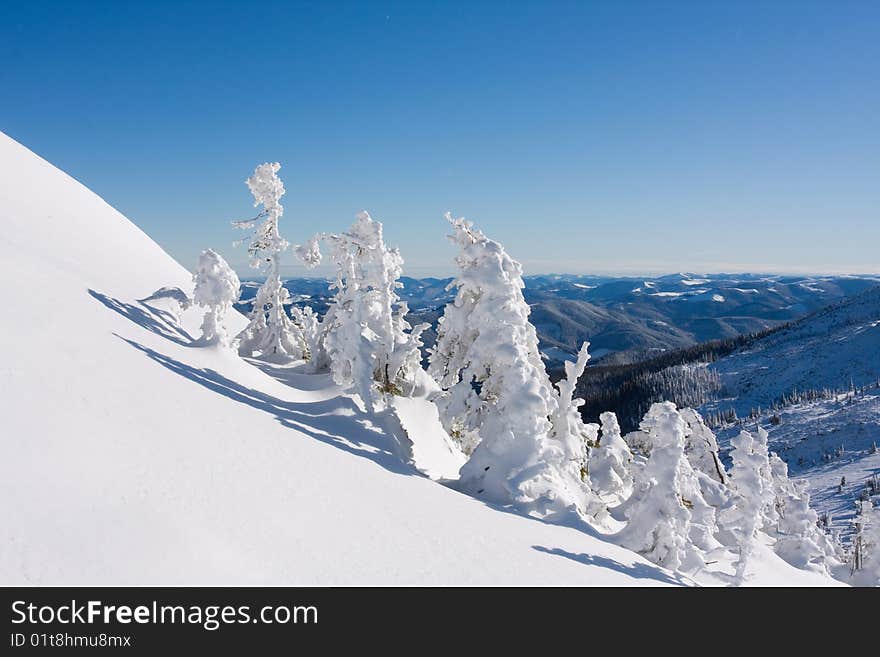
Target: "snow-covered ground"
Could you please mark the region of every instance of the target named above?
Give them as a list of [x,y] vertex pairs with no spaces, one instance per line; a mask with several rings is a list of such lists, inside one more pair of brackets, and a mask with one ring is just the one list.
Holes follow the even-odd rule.
[[[846,545],[852,528],[851,521],[856,512],[855,501],[871,476],[880,475],[880,453],[874,446],[880,447],[880,389],[871,388],[857,394],[842,394],[835,398],[790,406],[775,413],[766,413],[756,422],[768,430],[770,449],[778,453],[788,464],[792,477],[805,479],[810,483],[811,504],[819,514],[830,514],[830,530],[838,533]],[[724,445],[740,428],[731,427],[719,433],[719,442]],[[778,423],[769,421],[773,415],[778,416]],[[880,505],[880,498],[874,498],[875,504]],[[755,422],[748,422],[746,428],[753,426]],[[846,483],[841,486],[842,478]]]
[[[830,529],[840,534],[845,545],[848,541],[857,496],[869,477],[880,474],[880,457],[872,447],[880,443],[880,287],[875,287],[807,316],[789,328],[764,337],[749,347],[709,365],[720,375],[723,388],[721,399],[705,404],[700,410],[709,413],[731,408],[744,418],[754,409],[761,409],[758,419],[746,423],[747,427],[759,422],[769,433],[769,444],[789,465],[791,475],[809,480],[813,505],[820,514],[831,514]],[[773,411],[767,408],[785,394],[844,390],[830,398],[792,404]],[[723,446],[741,427],[733,426],[719,433],[719,442]],[[842,477],[848,482],[840,488]]]
[[719,373],[725,391],[723,400],[706,406],[710,411],[733,407],[741,418],[753,408],[766,408],[783,395],[796,391],[838,389],[875,383],[880,379],[880,285],[808,316],[788,328],[771,334],[759,340],[749,348],[726,357],[710,366]]
[[[433,407],[421,399],[399,400],[395,414],[376,417],[321,375],[306,374],[300,366],[283,367],[244,360],[226,350],[191,346],[202,317],[197,307],[182,312],[169,300],[140,301],[164,285],[191,291],[191,275],[128,220],[74,180],[5,136],[0,134],[0,275],[28,282],[16,303],[3,305],[0,368],[0,441],[0,584],[445,584],[670,585],[691,583],[584,529],[548,524],[479,502],[431,479],[453,476],[461,460],[448,444]],[[835,582],[791,567],[763,547],[751,565],[753,584],[822,585]],[[225,321],[232,332],[245,326],[244,318],[231,310]],[[716,576],[706,576],[700,583],[725,583]]]

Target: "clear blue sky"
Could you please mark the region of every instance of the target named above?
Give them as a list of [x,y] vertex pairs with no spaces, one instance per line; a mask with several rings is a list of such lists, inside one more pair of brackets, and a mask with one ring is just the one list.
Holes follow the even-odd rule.
[[527,272],[796,271],[880,271],[880,2],[516,2],[212,3],[182,2],[29,2],[2,2],[0,22],[0,129],[82,181],[131,218],[188,267],[202,247],[216,247],[244,273],[246,260],[228,221],[253,214],[244,180],[258,162],[278,160],[287,189],[281,233],[294,243],[314,232],[344,229],[362,207],[385,223],[388,241],[401,247],[410,274],[447,273],[453,254],[441,215],[447,208],[469,217],[525,264]]

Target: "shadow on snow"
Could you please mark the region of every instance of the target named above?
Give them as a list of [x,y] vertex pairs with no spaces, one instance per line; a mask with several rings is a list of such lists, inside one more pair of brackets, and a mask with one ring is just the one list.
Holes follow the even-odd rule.
[[289,402],[243,386],[213,370],[193,367],[129,339],[116,335],[121,339],[167,369],[229,399],[270,414],[285,427],[293,429],[319,441],[360,457],[366,458],[389,471],[405,475],[417,475],[417,471],[403,463],[398,455],[388,448],[388,436],[382,429],[365,417],[349,397],[339,397],[317,402]]
[[176,320],[170,313],[139,302],[139,305],[129,304],[91,289],[88,289],[89,295],[110,309],[125,317],[143,328],[182,346],[191,346],[195,340],[187,332],[178,326]]
[[[390,428],[377,425],[378,417],[365,414],[349,396],[337,396],[323,401],[309,402],[290,402],[244,386],[212,369],[191,366],[139,343],[114,333],[119,338],[165,368],[231,400],[270,414],[284,426],[353,455],[368,459],[394,474],[422,476],[415,468],[402,460],[403,455],[388,447],[395,438]],[[193,338],[178,326],[170,314],[143,304],[136,306],[89,289],[89,294],[105,306],[144,328],[179,345],[193,346]],[[579,554],[560,549],[534,545],[536,551],[567,558],[588,565],[611,569],[638,579],[650,579],[671,584],[687,584],[685,580],[647,563],[626,565],[611,558],[583,553]],[[303,388],[301,379],[312,376],[276,367],[255,359],[246,361],[282,383]],[[560,523],[545,523],[570,527],[601,540],[606,538],[584,522],[565,521]],[[539,519],[524,516],[513,508],[478,500],[492,509],[543,522]],[[448,487],[457,490],[454,482],[448,482]]]
[[539,552],[564,557],[585,565],[594,566],[616,571],[637,579],[649,579],[676,585],[687,585],[687,581],[672,573],[665,572],[660,568],[647,563],[636,563],[627,565],[608,557],[583,553],[575,553],[559,548],[550,548],[534,544],[533,549]]

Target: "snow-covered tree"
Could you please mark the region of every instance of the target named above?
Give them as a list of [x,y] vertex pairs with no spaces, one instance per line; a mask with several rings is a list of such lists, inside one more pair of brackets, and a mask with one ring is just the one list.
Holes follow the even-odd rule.
[[280,278],[279,261],[280,255],[288,246],[288,242],[279,235],[278,224],[284,209],[279,200],[285,192],[283,184],[277,174],[281,164],[275,163],[265,163],[258,166],[252,176],[245,181],[254,197],[254,206],[263,206],[263,210],[253,219],[233,223],[236,227],[252,231],[248,251],[252,259],[251,266],[262,271],[267,278],[256,294],[248,326],[237,337],[240,354],[250,356],[258,354],[266,358],[279,359],[299,359],[304,357],[307,347],[301,328],[292,322],[284,310],[284,304],[289,302],[289,293],[282,285]]
[[[456,260],[460,272],[449,287],[456,290],[456,297],[446,308],[439,324],[437,343],[430,355],[429,371],[442,389],[436,400],[443,425],[471,457],[461,469],[460,488],[485,499],[503,503],[514,503],[527,512],[544,518],[572,512],[588,513],[595,499],[581,476],[584,449],[571,438],[580,428],[568,424],[573,418],[567,409],[559,409],[559,398],[552,387],[540,357],[536,332],[529,320],[529,307],[523,296],[522,266],[507,254],[501,244],[490,239],[462,218],[454,219],[446,213],[454,233],[449,237],[460,250]],[[553,438],[557,430],[565,439]]]
[[551,444],[562,451],[564,463],[572,464],[564,466],[570,476],[578,472],[583,483],[583,490],[579,493],[583,499],[582,510],[591,516],[602,513],[606,507],[592,491],[588,466],[589,454],[598,437],[598,425],[584,423],[579,409],[584,403],[582,399],[573,397],[576,385],[590,358],[589,349],[589,342],[584,342],[575,361],[565,361],[564,366],[565,376],[557,384],[558,389],[550,417],[551,426],[550,437]]
[[306,352],[303,357],[308,360],[313,370],[317,371],[321,369],[326,355],[323,350],[321,323],[320,319],[310,306],[303,307],[291,306],[291,317],[294,324],[300,327],[306,347]]
[[650,453],[644,466],[636,471],[632,496],[616,510],[626,518],[627,524],[616,536],[618,543],[669,569],[696,570],[705,566],[705,554],[720,546],[713,536],[716,530],[715,510],[702,497],[699,481],[684,452],[688,428],[683,418],[671,402],[654,403],[640,425],[640,430],[649,437],[651,446]]
[[322,260],[318,244],[321,239],[329,246],[331,258],[337,267],[336,279],[332,285],[335,295],[318,331],[310,326],[312,349],[316,368],[327,363],[338,385],[353,387],[368,406],[374,409],[381,407],[386,394],[408,394],[412,391],[420,364],[420,335],[429,325],[410,326],[405,317],[408,312],[407,304],[399,298],[396,290],[400,288],[403,260],[398,249],[388,248],[384,242],[382,224],[373,220],[366,211],[359,213],[355,222],[347,232],[339,234],[322,234],[312,239],[306,247],[299,247],[298,252],[307,264],[314,265]]
[[775,526],[765,527],[765,531],[776,538],[774,549],[784,560],[798,568],[815,570],[827,573],[829,565],[837,565],[836,551],[832,540],[818,525],[818,514],[811,508],[807,482],[789,480],[787,464],[776,454],[770,454],[769,463],[773,484],[777,522]]
[[202,334],[198,342],[204,345],[215,345],[228,346],[229,341],[223,321],[226,314],[239,296],[240,281],[236,274],[222,257],[212,249],[207,249],[200,254],[196,271],[193,277],[194,285],[194,302],[206,309],[201,329]]
[[446,213],[454,231],[450,238],[460,251],[455,260],[460,271],[448,288],[456,290],[456,297],[446,307],[439,321],[436,345],[430,352],[428,370],[445,392],[436,399],[441,418],[448,432],[461,443],[466,454],[479,444],[482,424],[494,410],[494,405],[506,384],[504,376],[509,366],[515,363],[519,370],[515,374],[530,382],[535,394],[533,408],[545,435],[549,430],[549,420],[554,394],[540,357],[535,329],[528,320],[529,308],[522,295],[521,266],[505,252],[503,247],[462,219],[454,219]]
[[626,443],[632,454],[646,458],[650,455],[651,448],[650,441],[650,436],[645,432],[640,429],[637,429],[624,435],[622,440]]
[[[727,484],[727,474],[718,454],[718,447],[716,437],[706,424],[701,415],[692,408],[683,408],[678,411],[686,424],[686,430],[685,453],[694,470],[704,474],[720,484]],[[652,447],[650,435],[641,429],[626,434],[623,438],[633,453],[649,456]]]
[[633,456],[628,446],[621,436],[621,432],[617,417],[614,412],[605,412],[600,415],[601,435],[595,448],[590,451],[588,465],[591,488],[610,501],[623,501],[631,494],[633,480],[631,470]]
[[779,519],[779,515],[775,499],[775,489],[770,461],[769,442],[769,434],[763,427],[757,426],[754,435],[754,442],[753,444],[755,452],[760,458],[762,465],[761,474],[765,481],[765,486],[769,491],[765,500],[763,508],[763,527],[775,527]]
[[715,434],[708,427],[699,413],[692,408],[683,408],[680,412],[688,427],[689,431],[685,446],[685,452],[692,466],[696,469],[722,484],[727,482],[727,474],[718,454],[719,450]]
[[852,541],[850,560],[852,583],[861,586],[880,586],[880,509],[875,508],[870,499],[857,500],[857,515],[852,519],[855,531]]
[[576,385],[590,358],[589,349],[589,342],[584,342],[575,361],[565,361],[564,366],[565,376],[559,380],[555,397],[556,403],[551,414],[551,437],[561,442],[571,459],[580,463],[582,472],[582,478],[587,479],[586,462],[590,447],[598,438],[598,426],[585,424],[579,409],[584,403],[582,399],[573,397]]
[[733,466],[729,474],[729,483],[736,496],[734,504],[727,508],[722,515],[722,523],[727,530],[734,534],[740,555],[736,565],[736,578],[741,584],[744,580],[746,567],[751,556],[760,531],[766,522],[768,509],[774,505],[775,498],[772,483],[769,474],[770,469],[766,446],[766,432],[756,436],[743,429],[731,442],[732,450],[730,454]]

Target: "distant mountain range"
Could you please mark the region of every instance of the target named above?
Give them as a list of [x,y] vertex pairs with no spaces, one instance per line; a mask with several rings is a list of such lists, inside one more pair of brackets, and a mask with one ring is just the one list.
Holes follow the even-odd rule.
[[[588,367],[578,381],[577,396],[585,401],[580,410],[586,421],[595,422],[604,410],[617,412],[622,427],[634,429],[653,402],[668,400],[681,407],[696,407],[712,426],[738,425],[741,419],[767,419],[790,407],[843,398],[849,403],[859,396],[868,395],[880,399],[880,284],[858,294],[845,298],[801,318],[766,330],[674,349],[631,363],[615,363],[611,358]],[[550,369],[551,378],[562,377],[559,367]],[[880,442],[879,433],[871,438]]]
[[[531,319],[537,329],[543,354],[551,368],[574,355],[584,340],[590,340],[593,357],[608,363],[632,362],[673,349],[711,340],[728,338],[739,334],[756,332],[795,320],[846,297],[858,294],[880,283],[880,276],[806,276],[680,273],[653,278],[563,275],[526,276],[525,296],[532,309]],[[409,304],[412,323],[428,321],[434,328],[444,306],[453,298],[454,292],[446,290],[451,278],[416,278],[402,277],[400,295]],[[295,278],[284,282],[295,304],[311,304],[319,314],[324,311],[331,295],[328,279]],[[238,310],[249,311],[259,283],[255,281],[244,281]],[[429,347],[434,342],[434,333],[430,331],[424,336]]]

